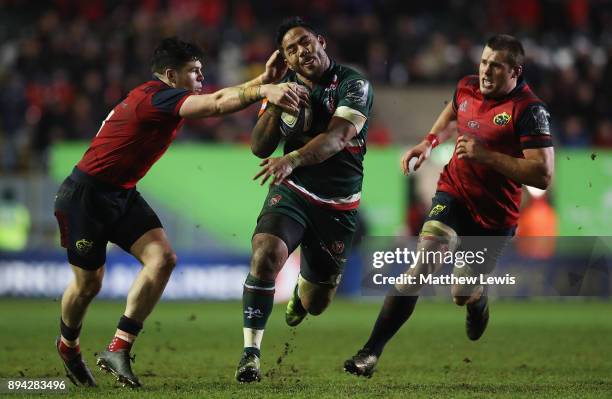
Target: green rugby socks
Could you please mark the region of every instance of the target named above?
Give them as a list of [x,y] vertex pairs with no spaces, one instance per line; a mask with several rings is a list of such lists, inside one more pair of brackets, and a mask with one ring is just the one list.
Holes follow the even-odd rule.
[[254,348],[258,351],[260,347],[264,328],[273,308],[274,295],[275,291],[275,282],[263,280],[257,278],[249,273],[244,284],[243,295],[243,316],[244,338],[244,348]]

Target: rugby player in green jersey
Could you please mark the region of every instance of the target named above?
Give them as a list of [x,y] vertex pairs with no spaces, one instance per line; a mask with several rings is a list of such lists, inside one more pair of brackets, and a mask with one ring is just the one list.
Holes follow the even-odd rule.
[[[322,313],[329,304],[337,289],[356,229],[357,210],[360,200],[368,120],[373,101],[372,89],[367,79],[353,69],[337,64],[327,56],[325,39],[300,18],[293,18],[282,23],[278,29],[276,41],[288,67],[284,80],[306,86],[310,92],[310,108],[305,108],[297,115],[289,115],[270,103],[264,103],[257,123],[253,130],[251,144],[253,153],[264,160],[255,179],[262,178],[261,183],[271,180],[269,192],[259,216],[252,240],[252,256],[249,274],[244,284],[243,303],[244,350],[235,374],[236,379],[241,382],[259,381],[261,377],[260,366],[260,348],[266,322],[272,311],[276,277],[289,256],[297,247],[301,246],[300,274],[292,297],[287,306],[286,321],[291,326],[297,326],[307,314],[317,315]],[[284,138],[284,156],[268,158],[275,150]]]

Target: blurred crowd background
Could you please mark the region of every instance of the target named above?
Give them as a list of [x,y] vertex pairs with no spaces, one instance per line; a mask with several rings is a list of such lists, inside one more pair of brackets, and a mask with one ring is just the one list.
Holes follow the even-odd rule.
[[[45,170],[47,151],[52,142],[63,139],[91,139],[110,110],[131,89],[150,77],[149,58],[159,38],[175,35],[196,42],[205,50],[204,71],[206,92],[246,80],[262,70],[264,62],[275,48],[274,35],[276,26],[286,16],[301,15],[316,26],[328,40],[329,53],[340,62],[348,63],[364,71],[376,87],[408,88],[417,85],[453,85],[458,78],[476,71],[484,40],[494,32],[509,32],[522,39],[527,51],[526,78],[541,98],[549,105],[553,117],[556,145],[577,147],[612,147],[612,2],[604,0],[531,0],[495,1],[442,0],[431,3],[383,0],[318,0],[302,1],[194,0],[86,1],[60,0],[34,3],[23,0],[0,0],[0,171]],[[209,119],[186,126],[181,133],[181,139],[216,141],[247,141],[257,107],[231,117]],[[401,131],[389,136],[384,125],[384,112],[377,111],[377,143],[389,143],[388,136],[402,142]]]

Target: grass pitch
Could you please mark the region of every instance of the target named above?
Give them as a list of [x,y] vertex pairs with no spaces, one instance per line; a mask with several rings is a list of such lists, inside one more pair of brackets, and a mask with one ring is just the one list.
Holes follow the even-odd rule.
[[[281,397],[294,399],[334,397],[360,398],[451,397],[539,397],[591,397],[612,398],[612,302],[590,301],[539,302],[529,301],[493,301],[490,326],[480,342],[469,342],[464,331],[464,309],[447,302],[420,301],[412,318],[388,346],[372,379],[358,378],[342,373],[342,365],[366,340],[380,305],[376,303],[358,303],[338,300],[321,316],[308,318],[294,330],[284,325],[284,306],[276,305],[264,337],[262,365],[265,377],[261,383],[245,385],[236,384],[233,374],[241,353],[242,339],[241,305],[237,303],[205,303],[161,302],[148,321],[135,346],[136,361],[133,367],[145,387],[135,391],[117,385],[111,377],[94,368],[94,353],[102,349],[112,336],[123,309],[121,302],[94,302],[90,308],[82,333],[82,350],[100,385],[96,390],[71,387],[69,396],[95,398],[111,396],[115,398],[239,398]],[[53,377],[65,375],[53,345],[59,322],[59,301],[0,299],[0,377]],[[12,394],[5,397],[28,397],[22,394]]]

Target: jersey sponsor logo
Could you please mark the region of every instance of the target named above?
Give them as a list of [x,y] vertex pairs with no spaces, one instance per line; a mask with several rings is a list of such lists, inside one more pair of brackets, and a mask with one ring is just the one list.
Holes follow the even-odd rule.
[[531,108],[531,112],[535,122],[534,132],[537,134],[546,135],[550,135],[550,113],[542,106],[541,105]]
[[298,118],[298,117],[289,113],[285,112],[284,111],[281,115],[281,117],[282,121],[290,128],[296,127],[295,126],[297,122]]
[[460,112],[464,112],[467,111],[468,103],[468,102],[469,101],[465,100],[461,102],[459,106],[459,110]]
[[365,106],[367,102],[369,88],[369,84],[363,79],[359,79],[350,81],[347,85],[347,100],[361,107]]
[[273,206],[279,203],[282,198],[282,195],[278,194],[277,194],[270,198],[269,202],[269,206]]
[[77,240],[75,245],[77,252],[78,252],[82,255],[86,254],[92,249],[93,245],[93,241],[91,241],[86,239]]
[[249,306],[243,313],[247,315],[247,319],[260,318],[264,317],[263,316],[263,314],[261,310],[259,309],[253,309],[253,308]]
[[432,217],[437,216],[446,209],[446,205],[436,204],[431,210],[429,214],[429,217]]
[[505,112],[500,113],[494,116],[493,121],[496,125],[501,126],[507,125],[510,121],[511,120],[511,116],[507,113]]
[[479,129],[480,125],[478,121],[470,120],[469,122],[468,120],[467,126],[472,129]]

